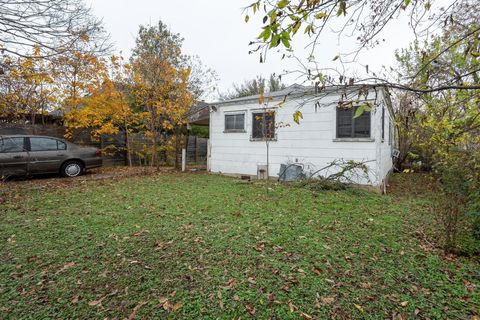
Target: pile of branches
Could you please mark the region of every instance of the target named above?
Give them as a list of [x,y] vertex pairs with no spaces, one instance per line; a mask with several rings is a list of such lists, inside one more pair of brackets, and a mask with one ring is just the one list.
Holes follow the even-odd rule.
[[367,164],[373,160],[365,161],[357,161],[340,159],[336,159],[325,166],[313,172],[306,175],[298,184],[300,186],[305,186],[313,190],[319,191],[322,190],[345,190],[349,185],[358,184],[360,181],[371,182],[369,174],[370,170]]

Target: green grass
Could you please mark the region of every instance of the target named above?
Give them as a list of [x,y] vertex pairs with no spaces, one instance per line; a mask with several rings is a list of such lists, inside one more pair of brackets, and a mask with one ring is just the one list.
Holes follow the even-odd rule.
[[254,317],[261,318],[294,319],[303,317],[386,319],[398,314],[406,318],[470,319],[480,311],[480,264],[477,258],[455,258],[443,256],[432,244],[436,236],[431,231],[435,222],[429,197],[409,194],[384,196],[359,190],[313,192],[290,185],[241,184],[231,178],[198,174],[166,174],[149,177],[124,178],[119,180],[89,181],[73,184],[60,179],[60,187],[41,180],[3,185],[9,190],[6,201],[0,205],[0,318],[11,319],[122,318],[184,318],[225,319]]

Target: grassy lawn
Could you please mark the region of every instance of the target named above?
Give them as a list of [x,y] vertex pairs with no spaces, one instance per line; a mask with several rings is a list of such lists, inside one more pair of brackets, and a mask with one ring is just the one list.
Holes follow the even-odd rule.
[[[429,193],[413,194],[413,187],[405,186],[402,192],[386,196],[359,190],[314,192],[290,185],[241,184],[231,178],[199,174],[178,174],[168,173],[147,177],[133,177],[116,180],[88,181],[72,184],[63,179],[56,182],[38,180],[2,185],[9,190],[0,204],[0,318],[10,319],[123,318],[137,319],[160,318],[274,318],[278,319],[327,318],[404,319],[408,318],[473,319],[480,314],[480,264],[478,258],[444,256],[435,246],[434,216]],[[405,179],[396,178],[398,184],[405,184]]]

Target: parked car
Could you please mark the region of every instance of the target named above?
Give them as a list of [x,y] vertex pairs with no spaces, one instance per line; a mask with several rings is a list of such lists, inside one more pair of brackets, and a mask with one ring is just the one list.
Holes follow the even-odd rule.
[[47,136],[25,135],[0,136],[0,178],[6,178],[12,176],[24,176],[59,173],[65,177],[74,177],[83,174],[85,170],[102,166],[102,155],[99,149],[92,147],[85,147],[74,144],[61,139]]

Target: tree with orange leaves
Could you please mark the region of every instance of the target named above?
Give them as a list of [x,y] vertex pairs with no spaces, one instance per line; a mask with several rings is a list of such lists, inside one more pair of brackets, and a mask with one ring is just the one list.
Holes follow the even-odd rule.
[[[158,167],[161,135],[167,133],[174,134],[173,146],[164,141],[163,149],[175,150],[177,156],[182,144],[182,133],[186,124],[186,114],[193,102],[193,96],[189,89],[190,68],[186,67],[182,63],[180,46],[181,40],[179,36],[168,31],[165,25],[160,22],[157,26],[141,27],[136,42],[136,46],[131,57],[132,83],[132,90],[136,104],[141,111],[152,142],[151,155],[151,165]],[[176,155],[175,167],[179,168],[180,162]]]

